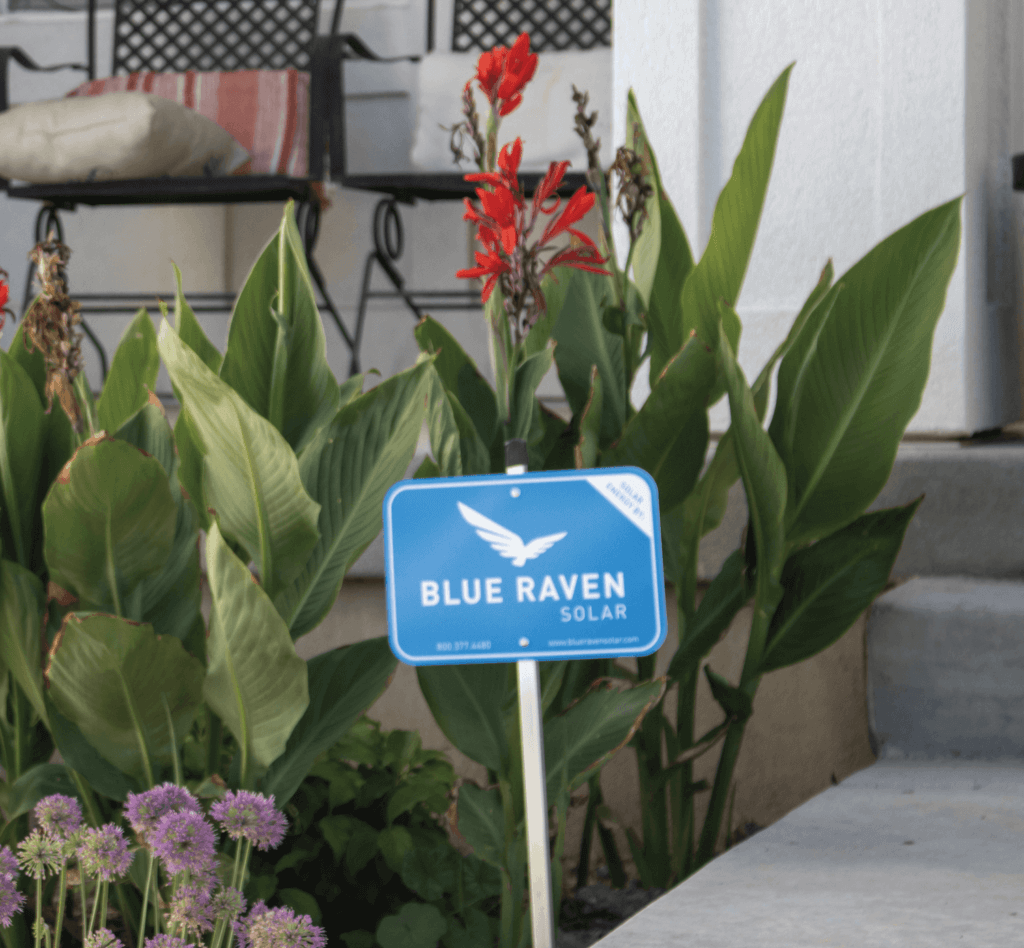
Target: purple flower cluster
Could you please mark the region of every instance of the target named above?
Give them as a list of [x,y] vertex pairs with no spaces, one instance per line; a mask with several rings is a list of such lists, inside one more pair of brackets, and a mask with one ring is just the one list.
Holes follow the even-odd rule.
[[35,807],[35,814],[40,827],[48,835],[64,840],[68,840],[79,831],[82,821],[82,811],[79,802],[73,798],[60,794],[53,794],[40,800]]
[[287,825],[286,817],[275,807],[274,796],[267,797],[245,790],[227,792],[221,800],[212,805],[211,814],[220,824],[229,837],[236,840],[244,839],[261,850],[277,847],[283,838]]
[[84,939],[83,948],[124,948],[123,942],[118,938],[107,928],[100,928],[95,930]]
[[170,813],[181,811],[202,812],[198,801],[187,789],[168,782],[140,794],[129,793],[124,813],[134,831],[145,846],[145,838],[154,831],[161,818]]
[[233,925],[239,948],[316,948],[326,948],[327,941],[324,929],[313,924],[310,915],[296,916],[293,910],[286,908],[269,909],[261,899],[252,908],[247,916]]
[[88,828],[83,831],[77,853],[80,865],[83,871],[104,881],[109,882],[126,874],[134,857],[128,848],[128,842],[122,830],[114,824],[106,824],[98,828]]
[[181,938],[166,934],[158,934],[147,938],[144,944],[144,948],[194,948],[193,944]]
[[48,874],[58,872],[63,859],[63,846],[62,841],[36,828],[19,843],[17,861],[24,872],[34,879],[39,880],[45,879]]
[[213,931],[211,904],[211,892],[209,886],[196,883],[187,883],[178,889],[171,904],[170,919],[172,926],[181,926],[187,934],[193,934],[198,940],[204,932]]
[[21,910],[26,898],[17,889],[17,879],[18,865],[15,856],[7,846],[3,846],[0,850],[0,925],[6,928],[10,926],[14,915]]
[[206,877],[213,873],[216,860],[216,831],[201,813],[185,810],[170,812],[160,818],[152,835],[153,853],[160,858],[171,876],[188,871],[193,876]]

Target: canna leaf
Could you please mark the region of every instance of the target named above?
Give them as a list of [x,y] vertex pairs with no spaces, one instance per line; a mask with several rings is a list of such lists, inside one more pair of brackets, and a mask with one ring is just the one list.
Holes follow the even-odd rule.
[[0,661],[7,668],[37,714],[46,723],[45,689],[41,659],[40,627],[46,605],[42,581],[30,571],[16,563],[0,559]]
[[457,830],[470,845],[478,858],[493,866],[504,869],[505,838],[504,817],[500,793],[497,788],[486,790],[468,781],[459,788],[457,809],[458,817]]
[[208,668],[202,696],[239,742],[243,779],[254,767],[265,771],[285,750],[288,739],[309,705],[309,696],[306,663],[297,655],[288,628],[245,564],[227,548],[217,524],[213,524],[207,536],[206,553],[212,604],[207,644]]
[[591,394],[581,415],[579,425],[579,439],[574,449],[574,457],[576,470],[596,467],[599,450],[599,441],[601,421],[602,397],[602,384],[596,366],[593,366],[591,381]]
[[536,390],[552,365],[555,346],[550,345],[544,349],[527,358],[515,369],[512,394],[512,426],[508,435],[509,439],[530,440],[531,429],[537,409]]
[[99,427],[108,432],[115,432],[148,403],[150,394],[155,387],[160,365],[160,358],[156,343],[156,333],[148,313],[142,307],[124,332],[111,362],[111,367],[96,405]]

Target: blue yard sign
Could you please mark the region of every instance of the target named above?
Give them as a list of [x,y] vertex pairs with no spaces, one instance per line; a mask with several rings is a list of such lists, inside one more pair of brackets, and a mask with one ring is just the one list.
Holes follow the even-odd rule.
[[395,656],[410,665],[636,656],[654,653],[666,639],[667,626],[657,493],[652,477],[637,467],[399,481],[387,492],[383,507],[389,638]]

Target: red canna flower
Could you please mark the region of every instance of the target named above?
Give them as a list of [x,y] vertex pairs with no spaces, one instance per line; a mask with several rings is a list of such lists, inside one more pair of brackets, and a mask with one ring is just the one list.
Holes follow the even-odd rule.
[[500,275],[509,271],[510,267],[509,263],[501,258],[493,248],[489,246],[487,255],[476,251],[474,255],[478,265],[476,268],[466,269],[458,271],[456,277],[461,278],[474,279],[488,277],[481,294],[482,302],[486,303],[489,298]]
[[2,331],[7,316],[6,307],[9,297],[9,287],[5,280],[6,272],[0,269],[0,331]]
[[510,50],[499,45],[481,55],[478,61],[476,78],[481,89],[501,117],[506,116],[522,102],[521,90],[534,75],[537,65],[537,55],[529,52],[530,39],[528,33],[521,33]]

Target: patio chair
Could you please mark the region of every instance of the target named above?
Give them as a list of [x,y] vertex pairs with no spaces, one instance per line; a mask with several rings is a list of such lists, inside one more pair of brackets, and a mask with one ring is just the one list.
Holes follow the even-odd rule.
[[[476,168],[454,162],[447,132],[437,126],[459,122],[459,92],[473,73],[478,54],[500,43],[509,48],[523,31],[531,35],[531,52],[542,52],[538,74],[524,92],[523,105],[502,124],[502,141],[516,137],[515,121],[524,128],[551,104],[536,100],[542,70],[549,66],[544,93],[558,92],[556,105],[566,111],[556,118],[558,142],[546,141],[540,150],[532,149],[528,133],[523,135],[527,148],[520,176],[526,195],[532,195],[550,161],[570,159],[565,147],[576,150],[572,166],[558,192],[565,197],[585,183],[586,155],[582,143],[572,132],[575,107],[571,98],[571,82],[590,92],[590,110],[597,109],[604,154],[610,154],[610,90],[611,0],[427,0],[426,55],[406,59],[418,63],[416,133],[410,160],[414,172],[401,174],[351,174],[345,156],[344,94],[337,101],[342,111],[332,122],[331,156],[341,155],[341,175],[333,179],[345,187],[383,194],[373,213],[372,250],[367,254],[357,309],[355,337],[360,340],[369,299],[375,298],[401,299],[418,321],[426,310],[480,309],[480,293],[472,290],[415,290],[408,286],[397,265],[405,244],[399,204],[413,205],[418,201],[458,200],[475,195],[475,184],[466,182],[462,175]],[[358,59],[380,61],[358,38],[346,33],[343,38],[351,41],[340,63],[340,75],[331,81],[344,87],[344,63]],[[394,290],[371,290],[374,267],[381,268]],[[483,119],[487,105],[477,91],[478,108]],[[452,51],[440,53],[434,47]]]
[[[81,205],[204,204],[295,201],[297,221],[310,271],[323,300],[319,307],[329,312],[351,353],[351,373],[359,370],[358,337],[344,326],[313,254],[319,230],[329,117],[336,114],[340,88],[329,84],[331,55],[340,55],[346,43],[337,36],[344,0],[335,0],[329,36],[317,36],[320,0],[113,0],[113,61],[109,79],[96,81],[97,0],[88,0],[86,18],[87,63],[40,67],[19,48],[0,46],[0,114],[8,108],[7,87],[8,65],[12,61],[29,70],[70,68],[86,72],[89,81],[68,96],[129,91],[145,91],[179,103],[167,108],[197,123],[208,119],[190,117],[207,111],[230,132],[233,124],[245,123],[252,136],[252,173],[222,173],[230,167],[222,163],[213,176],[207,167],[178,176],[159,176],[32,183],[0,179],[9,198],[43,202],[35,223],[34,243],[45,239],[51,229],[63,240],[60,214]],[[102,293],[76,295],[83,313],[133,313],[157,294]],[[197,312],[231,311],[234,293],[190,293],[190,301]],[[256,115],[241,110],[239,93],[256,102],[261,129],[269,124],[265,102],[277,111],[268,117],[278,137],[268,152],[256,126]],[[109,367],[104,348],[83,318],[82,325],[99,354],[104,381]],[[22,312],[31,301],[31,266]]]

